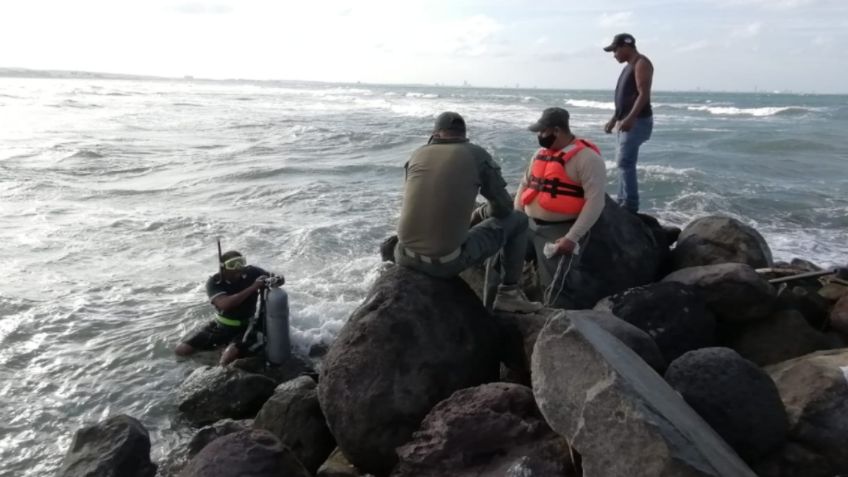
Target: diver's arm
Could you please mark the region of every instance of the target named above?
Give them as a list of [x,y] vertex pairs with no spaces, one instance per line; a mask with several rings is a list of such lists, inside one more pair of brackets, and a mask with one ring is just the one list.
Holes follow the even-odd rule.
[[220,294],[212,298],[211,302],[216,308],[222,312],[228,312],[233,310],[241,304],[252,295],[260,290],[264,287],[264,276],[257,278],[255,282],[243,290],[232,295]]

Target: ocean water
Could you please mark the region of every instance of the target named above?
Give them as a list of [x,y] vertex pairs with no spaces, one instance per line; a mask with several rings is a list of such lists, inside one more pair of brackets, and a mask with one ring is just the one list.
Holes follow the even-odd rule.
[[[488,149],[501,165],[512,190],[535,148],[535,137],[525,129],[548,105],[569,108],[576,133],[598,143],[608,166],[608,192],[615,191],[614,137],[601,131],[612,110],[611,91],[568,91],[252,82],[0,78],[0,276],[0,397],[0,475],[40,476],[54,474],[76,428],[112,414],[126,413],[139,418],[151,432],[155,460],[191,435],[175,412],[175,389],[199,361],[176,359],[171,352],[178,339],[212,315],[202,285],[217,268],[215,239],[220,236],[226,249],[241,249],[252,263],[286,275],[292,310],[293,342],[300,350],[332,338],[365,295],[379,268],[378,244],[392,232],[398,216],[404,163],[413,149],[426,142],[435,114],[452,109],[465,115],[471,139]],[[642,149],[638,170],[644,210],[678,226],[704,214],[726,213],[758,228],[768,241],[777,259],[806,258],[823,265],[845,264],[848,221],[848,96],[699,93],[654,93],[655,125],[653,137]]]

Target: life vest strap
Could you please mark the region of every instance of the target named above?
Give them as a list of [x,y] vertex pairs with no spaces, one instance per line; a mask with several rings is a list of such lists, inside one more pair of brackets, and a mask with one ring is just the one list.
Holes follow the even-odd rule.
[[539,154],[535,159],[540,161],[547,162],[554,162],[558,163],[564,167],[566,163],[564,159],[564,154],[560,153],[559,154],[551,156]]
[[527,187],[540,192],[549,194],[553,198],[562,195],[583,198],[585,194],[584,189],[580,186],[563,182],[558,179],[560,178],[544,179],[533,176],[531,176]]
[[225,317],[221,315],[217,315],[216,320],[220,323],[227,326],[238,327],[242,326],[242,321],[229,318]]

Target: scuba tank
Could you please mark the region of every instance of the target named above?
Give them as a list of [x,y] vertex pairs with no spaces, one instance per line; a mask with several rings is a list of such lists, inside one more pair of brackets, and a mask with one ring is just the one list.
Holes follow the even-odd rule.
[[276,287],[267,288],[265,300],[265,321],[264,325],[265,333],[265,353],[267,361],[275,365],[279,365],[285,362],[291,356],[291,349],[289,329],[289,315],[288,296],[283,289]]
[[283,276],[272,276],[265,280],[266,286],[259,294],[259,309],[251,320],[247,330],[241,341],[250,352],[264,354],[265,361],[273,365],[283,364],[291,355],[291,349],[289,329],[289,316],[288,297],[285,291],[279,287],[285,282]]

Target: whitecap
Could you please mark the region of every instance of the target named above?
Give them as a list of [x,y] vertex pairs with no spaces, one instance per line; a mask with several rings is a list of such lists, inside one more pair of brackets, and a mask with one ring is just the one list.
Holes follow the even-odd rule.
[[565,101],[567,105],[568,105],[580,108],[598,109],[609,110],[615,110],[615,106],[614,102],[604,102],[589,100],[580,100],[570,99]]
[[405,95],[406,97],[411,98],[431,99],[435,99],[439,98],[439,94],[430,93],[408,92]]
[[795,114],[811,112],[813,108],[808,108],[796,106],[776,107],[767,107],[741,108],[730,106],[690,106],[686,109],[693,111],[704,111],[714,115],[728,115],[732,116],[739,115],[747,115],[759,117],[774,116],[784,114]]

